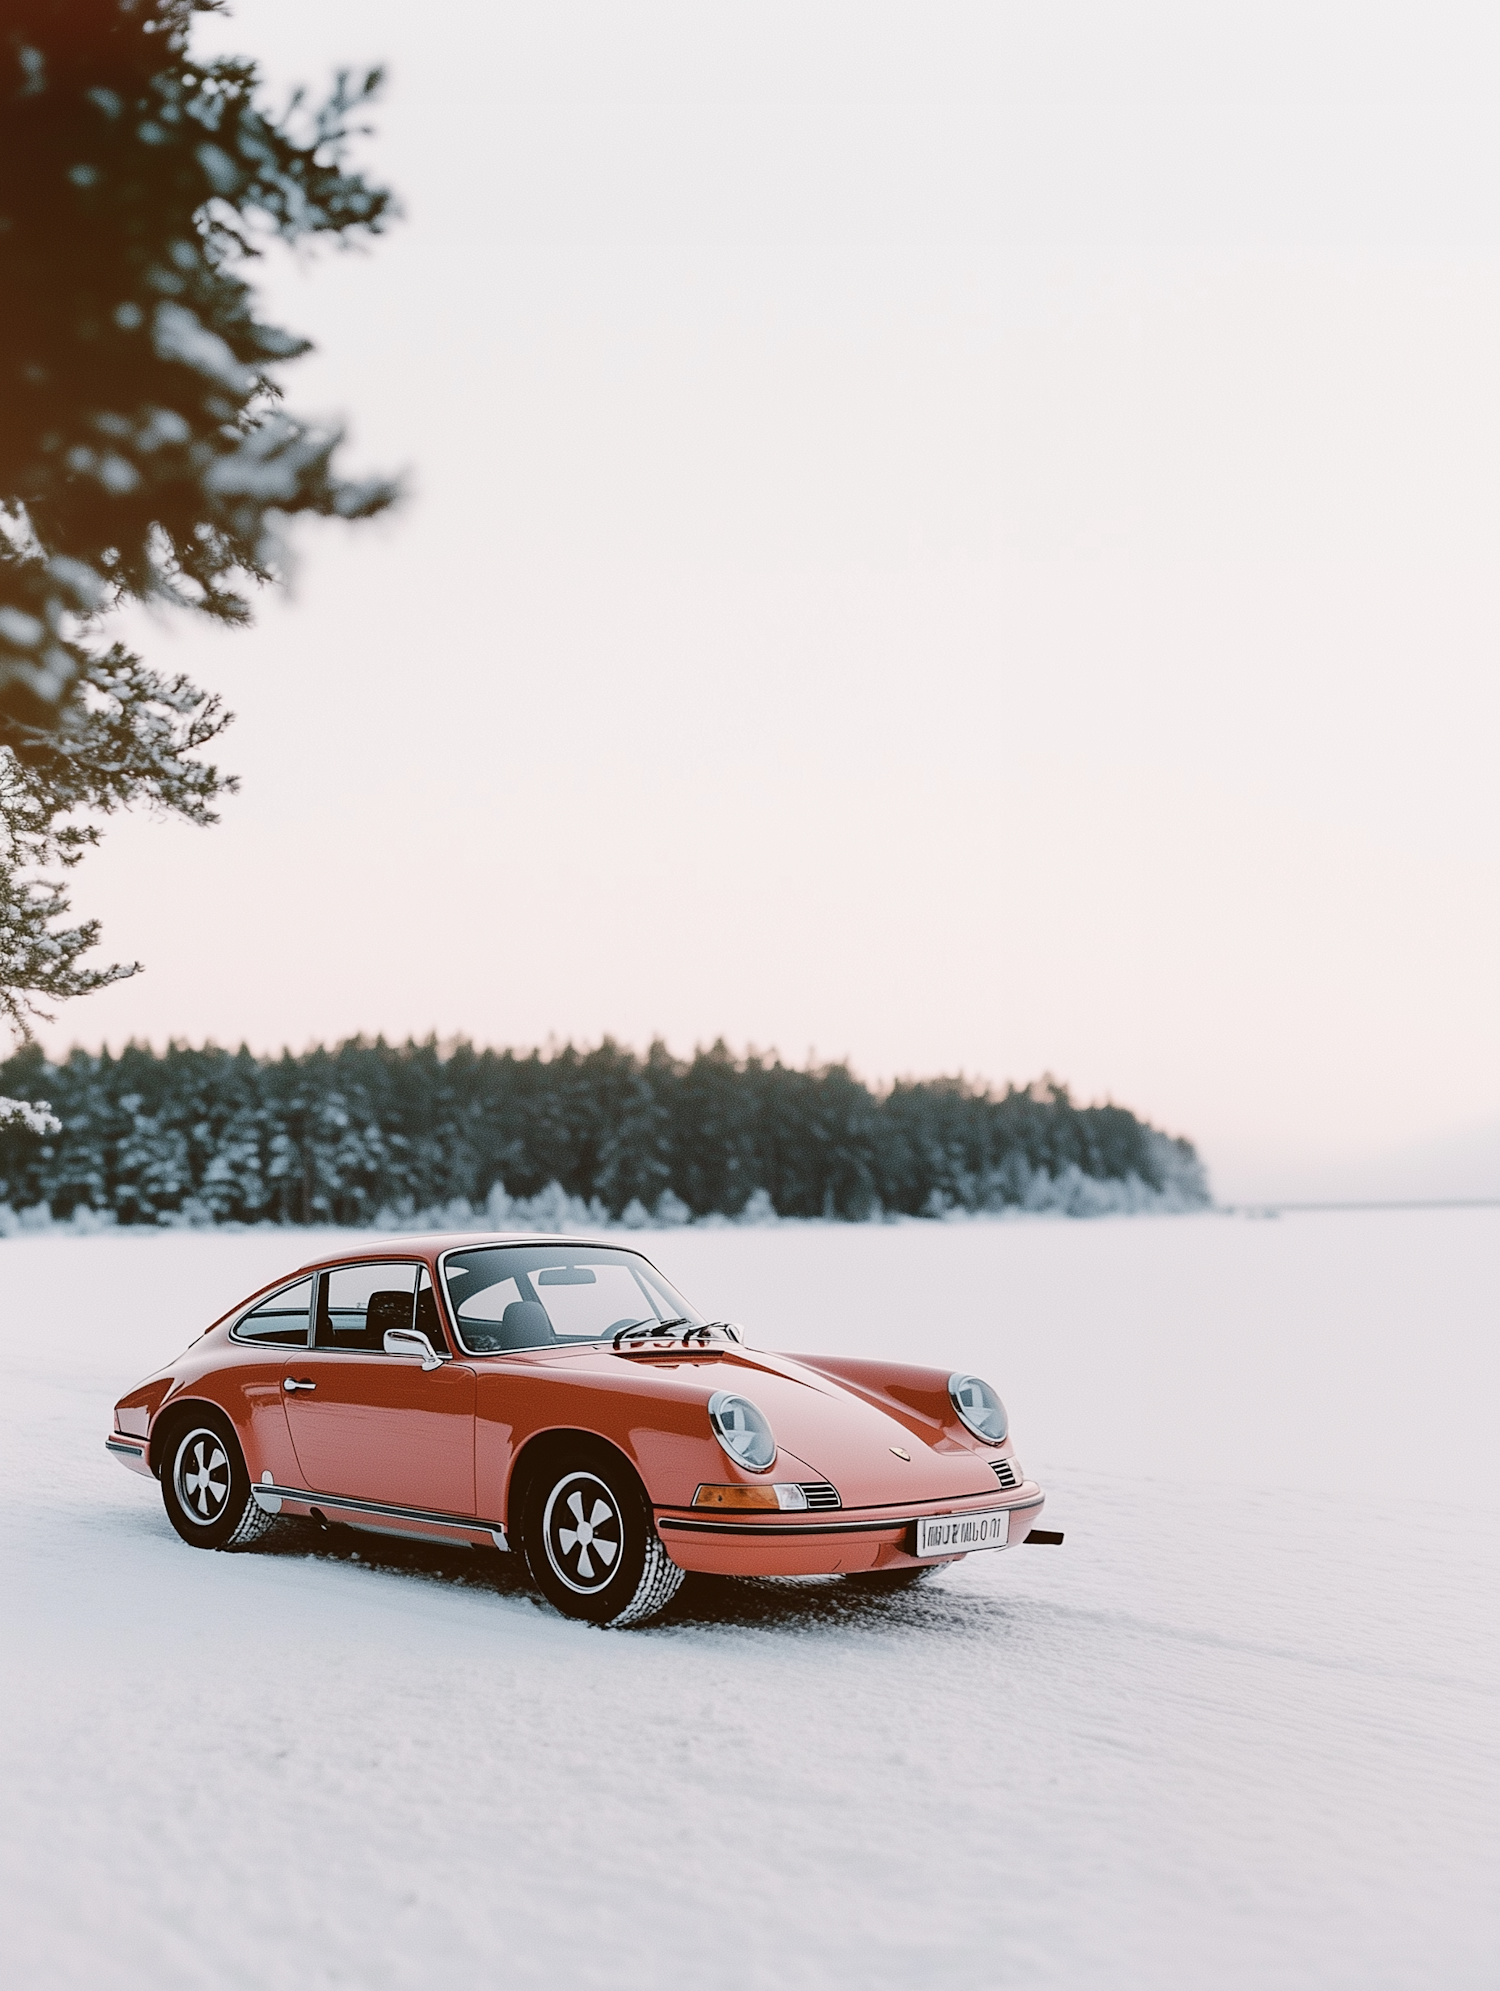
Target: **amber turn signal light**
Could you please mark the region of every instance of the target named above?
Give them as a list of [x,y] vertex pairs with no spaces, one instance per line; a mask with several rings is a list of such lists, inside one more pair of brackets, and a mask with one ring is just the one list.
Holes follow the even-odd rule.
[[770,1484],[754,1485],[707,1485],[700,1485],[695,1494],[693,1504],[695,1508],[738,1509],[778,1509],[780,1504],[775,1486]]
[[809,1506],[808,1489],[798,1483],[778,1483],[761,1485],[700,1485],[695,1495],[693,1506],[726,1509],[760,1509],[803,1510]]

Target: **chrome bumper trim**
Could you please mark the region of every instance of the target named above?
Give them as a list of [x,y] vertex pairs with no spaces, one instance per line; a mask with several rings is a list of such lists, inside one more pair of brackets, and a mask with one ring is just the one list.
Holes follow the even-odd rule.
[[807,1537],[880,1531],[893,1532],[911,1525],[910,1521],[893,1518],[873,1521],[845,1522],[841,1524],[807,1525],[745,1522],[732,1523],[658,1517],[657,1529],[749,1536]]
[[[657,1517],[657,1529],[750,1536],[808,1537],[870,1532],[896,1532],[912,1527],[920,1515],[909,1512],[877,1519],[847,1520],[839,1523],[804,1524],[766,1521],[720,1522],[691,1518]],[[1031,1512],[1045,1504],[1043,1495],[1032,1499],[982,1511]],[[932,1513],[932,1505],[920,1509],[922,1514]]]

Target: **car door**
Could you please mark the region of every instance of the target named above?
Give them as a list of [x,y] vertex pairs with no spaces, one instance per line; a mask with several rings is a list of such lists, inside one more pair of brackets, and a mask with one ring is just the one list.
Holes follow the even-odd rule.
[[312,1490],[393,1507],[462,1515],[474,1514],[475,1371],[451,1359],[425,1371],[419,1356],[385,1354],[384,1332],[392,1326],[420,1326],[440,1356],[449,1353],[424,1265],[377,1261],[347,1264],[318,1275],[312,1347],[286,1362],[283,1374],[287,1418],[302,1477]]

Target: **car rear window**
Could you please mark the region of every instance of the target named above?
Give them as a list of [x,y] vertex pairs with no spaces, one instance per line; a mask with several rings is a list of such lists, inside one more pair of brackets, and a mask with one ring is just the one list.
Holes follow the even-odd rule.
[[234,1338],[254,1342],[287,1345],[307,1345],[313,1281],[309,1276],[267,1298],[237,1323],[233,1331]]

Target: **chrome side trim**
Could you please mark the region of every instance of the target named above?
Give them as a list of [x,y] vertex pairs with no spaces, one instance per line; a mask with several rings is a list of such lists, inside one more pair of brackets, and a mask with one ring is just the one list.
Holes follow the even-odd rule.
[[131,1443],[111,1437],[105,1439],[105,1448],[107,1452],[119,1454],[126,1453],[139,1457],[143,1457],[145,1453],[145,1443]]
[[495,1545],[504,1546],[504,1531],[498,1522],[471,1515],[467,1516],[377,1502],[263,1482],[252,1490],[259,1504],[261,1495],[281,1501],[289,1499],[300,1504],[339,1509],[350,1512],[458,1529],[501,1537]]

